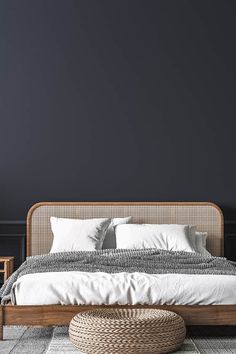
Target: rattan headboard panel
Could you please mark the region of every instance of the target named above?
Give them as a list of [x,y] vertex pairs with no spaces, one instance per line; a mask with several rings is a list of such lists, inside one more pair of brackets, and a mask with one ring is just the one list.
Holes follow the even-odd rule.
[[76,218],[117,217],[133,216],[133,223],[160,223],[187,224],[196,225],[198,230],[208,232],[207,247],[210,252],[216,256],[223,256],[223,216],[219,207],[211,203],[201,203],[197,202],[191,203],[145,202],[127,202],[123,203],[117,202],[98,202],[94,203],[84,202],[43,202],[34,205],[29,211],[27,219],[27,256],[48,253],[51,247],[53,236],[50,227],[50,216],[72,218]]

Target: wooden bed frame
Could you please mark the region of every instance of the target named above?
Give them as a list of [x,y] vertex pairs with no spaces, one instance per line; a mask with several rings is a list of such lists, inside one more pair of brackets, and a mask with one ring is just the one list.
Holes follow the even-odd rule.
[[[218,206],[212,203],[202,202],[92,202],[43,202],[34,205],[30,210],[27,217],[27,256],[49,252],[52,241],[52,237],[49,220],[51,216],[78,218],[107,217],[107,216],[114,217],[132,216],[135,223],[137,222],[152,223],[168,223],[191,224],[197,225],[198,230],[208,232],[208,243],[207,247],[212,254],[218,256],[223,256],[224,248],[223,240],[224,238],[223,230],[224,222],[222,212]],[[175,312],[183,317],[187,325],[236,325],[236,305],[193,305],[152,306],[148,305],[126,306],[117,305],[111,306],[86,306],[56,305],[22,306],[9,304],[9,305],[0,306],[0,339],[3,340],[3,325],[10,325],[44,326],[63,325],[68,325],[73,316],[79,312],[100,307],[114,307],[167,309]]]

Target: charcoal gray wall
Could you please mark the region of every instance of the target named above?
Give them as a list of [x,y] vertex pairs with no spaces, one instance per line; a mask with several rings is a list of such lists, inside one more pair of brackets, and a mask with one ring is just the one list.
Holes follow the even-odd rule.
[[155,1],[53,0],[47,1],[33,0],[1,0],[0,5],[0,185],[0,219],[24,219],[28,208],[35,202],[45,200],[74,200],[101,201],[105,200],[210,201],[218,203],[223,209],[227,219],[236,219],[236,166],[235,162],[236,134],[236,103],[235,96],[236,52],[235,45],[236,23],[236,1],[197,0]]

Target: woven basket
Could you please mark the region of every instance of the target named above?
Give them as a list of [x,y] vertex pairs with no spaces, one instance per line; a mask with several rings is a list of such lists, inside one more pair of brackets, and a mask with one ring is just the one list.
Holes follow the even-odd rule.
[[72,342],[81,352],[88,354],[135,354],[168,353],[175,350],[181,346],[185,338],[186,332],[184,321],[180,316],[175,313],[169,311],[150,309],[127,309],[112,308],[108,309],[101,309],[83,312],[76,315],[71,321],[69,329],[69,335]]

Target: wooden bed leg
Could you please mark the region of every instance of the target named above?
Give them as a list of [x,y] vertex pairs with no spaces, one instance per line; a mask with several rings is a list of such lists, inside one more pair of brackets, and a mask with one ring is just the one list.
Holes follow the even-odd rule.
[[0,341],[3,340],[3,306],[0,305]]

